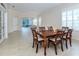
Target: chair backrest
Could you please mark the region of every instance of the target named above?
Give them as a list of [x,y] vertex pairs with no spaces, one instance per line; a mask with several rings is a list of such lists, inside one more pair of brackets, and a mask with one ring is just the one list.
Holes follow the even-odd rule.
[[45,29],[45,27],[39,27],[39,31],[44,31]]
[[55,42],[57,42],[57,40],[62,40],[63,36],[63,32],[61,31],[57,32],[58,34],[55,35]]
[[38,28],[35,26],[33,27],[32,25],[31,30],[36,30]]
[[52,26],[48,27],[48,30],[50,31],[54,31]]
[[57,34],[58,33],[60,32],[64,33],[64,31],[60,29],[56,29]]
[[67,36],[65,37],[72,37],[72,29],[69,29],[67,33]]
[[62,27],[62,30],[67,31],[69,28],[70,27]]
[[33,40],[36,41],[38,41],[38,38],[37,33],[35,29],[32,29]]

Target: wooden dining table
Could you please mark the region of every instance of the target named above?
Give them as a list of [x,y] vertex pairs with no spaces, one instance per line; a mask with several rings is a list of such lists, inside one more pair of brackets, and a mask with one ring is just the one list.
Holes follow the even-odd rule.
[[45,31],[37,31],[37,34],[41,37],[43,38],[44,42],[43,41],[44,53],[45,57],[46,55],[46,50],[48,38],[52,37],[53,39],[56,35],[60,34],[58,35],[64,35],[64,33],[62,33],[63,31],[61,30],[62,32],[57,32],[58,31],[55,32],[47,30],[43,30]]

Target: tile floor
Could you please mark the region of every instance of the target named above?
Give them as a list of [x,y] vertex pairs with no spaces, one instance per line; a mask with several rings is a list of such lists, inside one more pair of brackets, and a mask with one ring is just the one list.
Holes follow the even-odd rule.
[[[22,28],[21,30],[10,33],[8,39],[5,39],[0,45],[0,56],[44,56],[44,52],[43,54],[44,49],[39,47],[38,53],[36,55],[35,50],[37,49],[33,48],[32,47],[32,34],[30,29],[28,28]],[[66,49],[64,44],[64,51],[63,53],[58,45],[58,55],[57,56],[78,56],[79,54],[79,41],[75,40],[73,40],[73,43],[71,44],[73,44],[71,48],[69,45],[69,49]],[[54,50],[54,47],[53,46],[49,46],[51,47],[47,48],[47,56],[56,56]]]

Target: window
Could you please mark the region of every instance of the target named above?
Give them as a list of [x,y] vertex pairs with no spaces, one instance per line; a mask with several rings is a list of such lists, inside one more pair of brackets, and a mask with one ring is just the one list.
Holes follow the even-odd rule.
[[79,30],[79,9],[75,9],[73,12],[73,28],[77,30]]
[[62,13],[62,26],[66,26],[75,30],[79,30],[79,9],[74,9],[72,10],[67,10],[63,12]]
[[41,22],[42,20],[40,16],[38,20],[39,22],[39,26],[41,26]]
[[33,21],[33,25],[37,25],[37,18],[34,18]]
[[40,26],[41,26],[41,22],[42,20],[41,16],[39,17],[37,17],[33,19],[33,25]]

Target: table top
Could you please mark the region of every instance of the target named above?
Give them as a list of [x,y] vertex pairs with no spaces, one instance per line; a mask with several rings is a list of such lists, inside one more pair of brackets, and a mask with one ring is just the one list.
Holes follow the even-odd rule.
[[[44,31],[46,37],[52,37],[58,35],[58,34],[61,35],[64,33],[60,32],[55,32],[47,30]],[[39,33],[37,34],[43,37],[43,35],[44,37],[43,32],[38,32],[40,31],[36,32]]]

